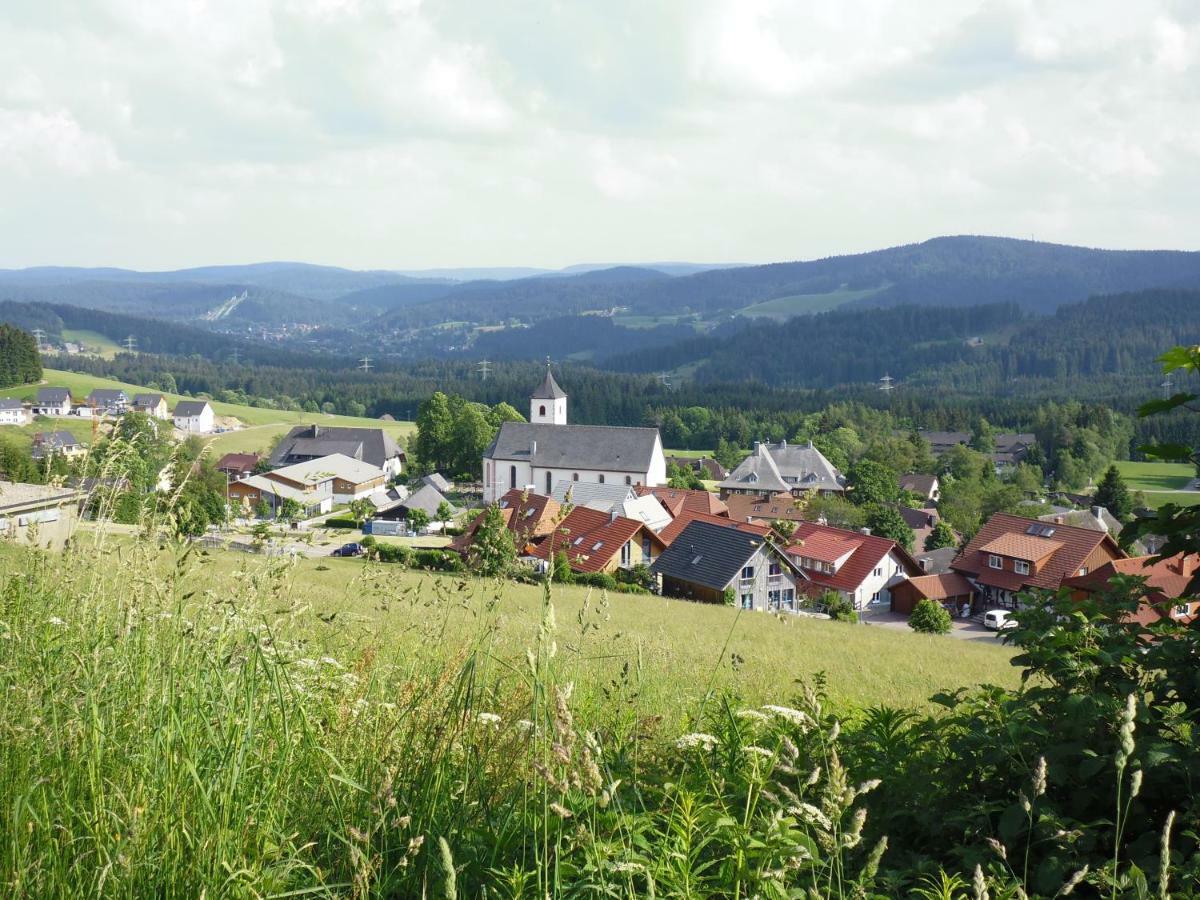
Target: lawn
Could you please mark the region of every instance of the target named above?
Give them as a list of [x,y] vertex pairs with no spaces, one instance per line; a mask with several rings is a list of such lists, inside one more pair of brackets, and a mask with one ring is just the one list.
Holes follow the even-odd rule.
[[86,446],[90,446],[93,441],[92,420],[74,417],[60,418],[37,416],[30,425],[0,429],[0,436],[15,435],[24,446],[31,446],[34,433],[39,432],[66,430],[73,434],[77,440]]
[[771,299],[742,308],[737,314],[744,317],[767,318],[783,321],[797,316],[828,311],[839,307],[847,303],[873,295],[884,289],[886,284],[879,287],[863,290],[851,290],[844,288],[835,291],[819,294],[805,294]]
[[[1129,489],[1136,491],[1178,491],[1185,487],[1196,475],[1194,467],[1186,464],[1158,462],[1144,462],[1122,461],[1115,464]],[[1195,496],[1200,500],[1200,492]]]
[[82,329],[62,329],[61,333],[63,340],[77,343],[82,346],[83,352],[101,356],[106,359],[112,359],[118,352],[122,352],[124,348],[112,339],[98,332]]
[[[337,426],[382,428],[397,438],[406,437],[416,429],[412,422],[386,422],[370,418],[269,409],[213,401],[212,405],[219,416],[235,417],[248,426],[269,426],[261,429],[217,435],[213,438],[214,450],[224,453],[235,450],[254,451],[269,446],[275,437],[298,424],[316,423]],[[130,394],[148,392],[148,388],[85,374],[45,368],[43,377],[48,386],[68,387],[77,398],[85,397],[94,388],[120,388]],[[26,385],[6,390],[7,395],[27,399],[35,397],[39,385]],[[164,394],[172,406],[183,397],[177,394]],[[53,420],[70,429],[70,419]]]

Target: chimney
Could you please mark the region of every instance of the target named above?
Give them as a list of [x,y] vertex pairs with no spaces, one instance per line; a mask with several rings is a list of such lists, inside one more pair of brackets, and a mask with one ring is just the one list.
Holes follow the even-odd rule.
[[1060,515],[1056,515],[1054,518],[1054,523],[1061,526],[1064,522],[1064,518]]
[[1099,522],[1102,527],[1102,531],[1108,532],[1108,527],[1102,515],[1105,510],[1104,507],[1098,506],[1091,506],[1091,515]]
[[917,561],[922,571],[927,571],[929,564],[930,560],[927,558],[922,558]]
[[807,441],[807,446],[806,444],[807,449],[811,450],[815,449],[815,447],[813,442],[811,439]]
[[535,456],[537,449],[537,444],[536,440],[531,440],[529,452],[531,459]]
[[615,523],[619,515],[616,506],[610,509],[609,516],[609,520],[610,524]]
[[316,424],[313,424],[312,429],[312,437],[317,439],[320,435],[320,426]]
[[861,534],[869,536],[871,535],[871,529],[867,527],[863,527],[859,529]]
[[759,441],[755,441],[753,447],[755,456],[762,456],[761,449],[761,445]]
[[785,438],[781,440],[781,444],[780,445],[782,449],[786,449],[787,447],[787,442],[786,438]]

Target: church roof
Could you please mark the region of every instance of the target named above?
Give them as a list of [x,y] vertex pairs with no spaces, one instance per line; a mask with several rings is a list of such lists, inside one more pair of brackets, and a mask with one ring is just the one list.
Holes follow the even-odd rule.
[[555,380],[549,367],[547,367],[545,378],[539,387],[531,394],[531,399],[539,400],[542,399],[561,399],[567,396]]
[[658,429],[612,426],[561,425],[515,422],[504,422],[485,454],[487,459],[527,462],[537,468],[638,473],[646,473],[651,466],[659,436]]

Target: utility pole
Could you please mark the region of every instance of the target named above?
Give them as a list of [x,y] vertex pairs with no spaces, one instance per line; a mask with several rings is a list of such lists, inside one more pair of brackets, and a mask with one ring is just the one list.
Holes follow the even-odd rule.
[[360,360],[360,364],[357,368],[365,373],[369,373],[369,370],[373,367],[370,362],[370,357],[365,357]]
[[670,374],[665,372],[660,372],[657,376],[657,381],[667,390],[669,391],[673,388],[670,382]]
[[1175,384],[1169,376],[1167,376],[1160,386],[1163,391],[1163,399],[1169,399],[1171,395],[1171,390]]
[[45,332],[39,328],[35,328],[31,332],[37,343],[39,350],[45,343]]
[[486,381],[488,378],[490,370],[490,360],[485,359],[480,362],[478,366],[481,376],[481,380]]
[[895,389],[894,379],[887,374],[880,379],[879,390],[889,395],[891,391]]
[[134,353],[136,349],[137,340],[133,335],[129,335],[123,342],[128,353]]

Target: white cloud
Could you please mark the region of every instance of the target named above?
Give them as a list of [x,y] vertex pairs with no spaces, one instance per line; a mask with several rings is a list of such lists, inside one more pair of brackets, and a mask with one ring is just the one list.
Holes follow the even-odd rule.
[[105,137],[86,132],[69,112],[61,109],[50,111],[26,111],[0,109],[0,171],[6,170],[24,176],[43,173],[59,173],[70,176],[83,176],[116,169],[119,163],[115,149]]

